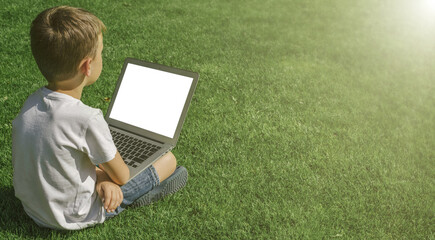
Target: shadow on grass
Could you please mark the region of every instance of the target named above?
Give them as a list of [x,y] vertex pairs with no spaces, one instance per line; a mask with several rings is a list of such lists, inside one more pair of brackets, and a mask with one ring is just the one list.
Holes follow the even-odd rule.
[[9,186],[0,186],[0,224],[1,234],[3,237],[16,238],[20,237],[27,238],[38,238],[36,237],[46,238],[52,235],[53,231],[59,234],[64,235],[69,235],[69,231],[59,231],[48,229],[42,228],[36,225],[31,218],[27,216],[19,200],[15,197],[13,188]]

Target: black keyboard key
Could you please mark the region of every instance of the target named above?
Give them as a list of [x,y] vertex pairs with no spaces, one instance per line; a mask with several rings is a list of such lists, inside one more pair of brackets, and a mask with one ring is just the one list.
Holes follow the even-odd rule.
[[134,162],[141,163],[144,161],[146,160],[144,159],[147,159],[142,156],[138,157],[135,157],[132,159]]

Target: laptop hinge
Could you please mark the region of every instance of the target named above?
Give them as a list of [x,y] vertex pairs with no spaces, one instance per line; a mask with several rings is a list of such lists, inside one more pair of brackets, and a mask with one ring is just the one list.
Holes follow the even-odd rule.
[[113,127],[111,127],[115,129],[119,129],[121,130],[129,133],[142,138],[145,138],[152,141],[163,145],[164,143],[160,141],[146,137],[142,135],[140,135],[131,131],[129,131],[125,129]]

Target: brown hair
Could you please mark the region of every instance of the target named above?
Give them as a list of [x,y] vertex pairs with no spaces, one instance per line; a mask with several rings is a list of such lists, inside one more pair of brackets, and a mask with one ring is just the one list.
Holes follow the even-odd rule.
[[81,60],[87,57],[95,57],[97,52],[98,44],[98,36],[107,29],[105,25],[93,14],[83,9],[66,6],[60,6],[45,10],[38,15],[32,23],[30,32],[32,53],[39,68],[44,77],[49,81],[68,79],[76,75]]

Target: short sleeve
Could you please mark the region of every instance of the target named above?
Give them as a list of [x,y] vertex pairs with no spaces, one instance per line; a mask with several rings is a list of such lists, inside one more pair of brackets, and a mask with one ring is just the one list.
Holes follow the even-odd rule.
[[112,138],[107,122],[105,121],[101,111],[97,112],[99,113],[89,119],[87,128],[85,131],[85,141],[84,152],[88,154],[88,156],[92,163],[96,165],[107,162],[113,159],[117,151]]

